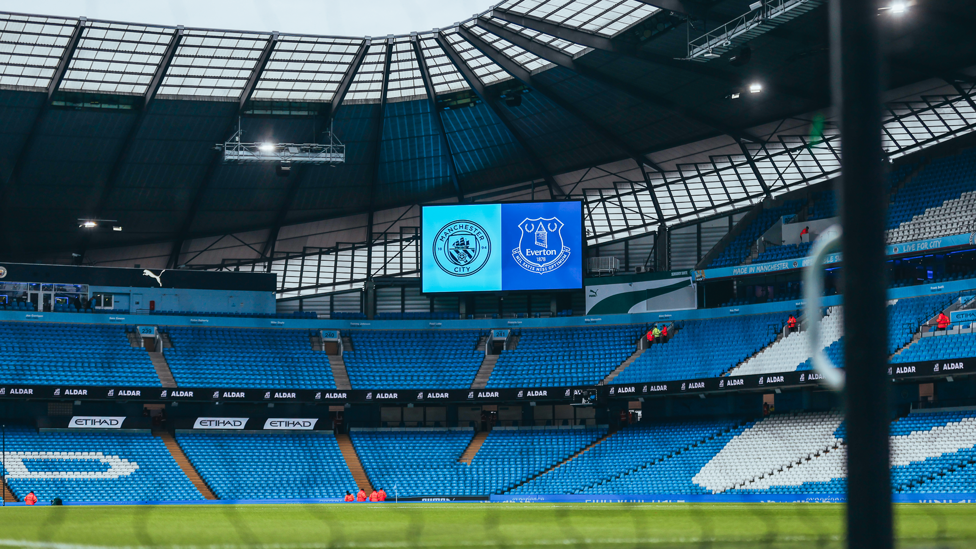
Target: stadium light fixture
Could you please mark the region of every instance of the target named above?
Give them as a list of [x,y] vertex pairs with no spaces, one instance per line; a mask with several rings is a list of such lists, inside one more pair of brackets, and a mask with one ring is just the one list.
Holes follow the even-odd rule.
[[258,144],[258,149],[263,152],[271,152],[275,151],[276,147],[274,144],[266,142]]
[[749,85],[749,92],[753,94],[756,94],[761,93],[763,88],[761,84],[757,82],[755,82]]
[[901,15],[907,12],[908,8],[908,4],[902,1],[897,0],[892,2],[890,6],[890,10],[893,15]]
[[121,231],[123,227],[113,224],[118,222],[115,220],[83,218],[82,218],[78,218],[78,224],[79,228],[93,230],[99,228],[101,223],[111,227],[113,231]]
[[97,223],[94,221],[88,220],[90,221],[84,221],[80,226],[84,228],[93,228],[97,227]]

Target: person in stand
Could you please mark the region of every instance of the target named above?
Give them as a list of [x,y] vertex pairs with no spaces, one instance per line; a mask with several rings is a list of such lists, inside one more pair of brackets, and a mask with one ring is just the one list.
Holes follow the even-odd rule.
[[352,495],[350,491],[347,491],[345,496],[344,499],[345,502],[354,502],[356,498]]
[[379,500],[379,496],[378,491],[374,490],[373,490],[368,499],[369,499],[370,502],[378,502]]
[[946,330],[950,323],[951,322],[948,316],[946,316],[944,312],[941,312],[937,318],[937,324],[938,330]]
[[31,491],[27,495],[24,500],[24,503],[29,506],[33,506],[37,504],[38,499],[34,493],[35,492]]
[[768,417],[770,413],[770,407],[768,403],[764,403],[763,406],[763,417]]
[[378,501],[383,502],[385,502],[387,498],[387,494],[383,488],[378,489]]
[[652,334],[654,338],[654,342],[656,343],[660,343],[661,331],[656,323],[652,331]]
[[668,337],[668,326],[667,324],[663,325],[663,326],[661,330],[661,336],[662,342],[666,342]]
[[809,227],[807,226],[806,225],[802,231],[801,230],[800,236],[806,235],[809,234]]
[[363,502],[367,501],[367,497],[365,492],[363,488],[360,488],[360,489],[357,495],[356,500],[358,502]]
[[653,329],[652,329],[648,331],[646,335],[647,343],[649,345],[653,342],[654,338],[653,333]]
[[792,314],[791,314],[788,319],[787,325],[788,329],[789,332],[793,332],[797,331],[797,321],[796,317]]

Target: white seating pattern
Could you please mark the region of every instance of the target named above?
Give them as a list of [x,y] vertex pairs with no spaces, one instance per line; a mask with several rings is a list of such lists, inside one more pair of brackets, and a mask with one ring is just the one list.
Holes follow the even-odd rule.
[[[7,471],[5,478],[10,479],[116,479],[130,475],[139,468],[138,463],[121,458],[115,455],[105,455],[101,452],[4,452],[3,464]],[[108,470],[87,472],[83,471],[32,471],[24,464],[24,460],[33,461],[50,461],[55,462],[84,461],[99,461],[109,466]]]
[[902,223],[899,227],[889,230],[887,234],[888,243],[892,244],[937,238],[943,236],[971,232],[976,224],[976,191],[963,193],[959,198],[947,200],[940,206],[926,209],[924,213],[915,216],[909,221]]
[[833,412],[815,412],[792,415],[774,415],[755,424],[736,436],[693,477],[693,482],[714,492],[720,492],[737,487],[744,483],[756,481],[769,474],[808,458],[826,449],[839,445],[842,441],[834,436],[843,421],[843,415]]
[[953,452],[976,445],[976,417],[968,417],[956,422],[950,422],[943,426],[934,427],[930,430],[920,431],[914,431],[908,435],[891,437],[890,454],[891,466],[907,465],[911,463]]
[[[731,371],[728,376],[763,374],[775,372],[794,371],[807,360],[811,358],[809,347],[809,339],[807,331],[791,333],[755,356],[750,358]],[[841,305],[829,308],[828,313],[821,321],[821,349],[828,347],[843,336],[843,317]]]
[[806,483],[824,483],[836,478],[846,478],[847,474],[846,463],[846,446],[841,446],[813,458],[760,479],[755,482],[747,484],[744,488],[751,490],[766,490],[775,486],[800,486]]

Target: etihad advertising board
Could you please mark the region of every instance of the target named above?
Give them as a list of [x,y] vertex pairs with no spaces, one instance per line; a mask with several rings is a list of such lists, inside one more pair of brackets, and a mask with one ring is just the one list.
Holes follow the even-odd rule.
[[583,239],[581,202],[576,201],[438,206],[422,207],[422,236],[421,255],[422,287],[424,293],[537,290],[558,290],[581,289],[583,282]]

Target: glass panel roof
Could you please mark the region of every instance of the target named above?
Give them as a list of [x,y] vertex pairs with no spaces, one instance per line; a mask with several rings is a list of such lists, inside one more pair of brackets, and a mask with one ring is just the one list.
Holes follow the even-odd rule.
[[472,71],[485,86],[514,78],[479,51],[457,33],[456,29],[449,29],[444,31],[444,37],[457,54],[461,57]]
[[431,79],[435,94],[442,94],[464,90],[469,88],[462,75],[450,60],[436,41],[433,35],[421,35],[419,39],[420,47]]
[[507,57],[532,74],[544,71],[555,66],[554,64],[541,58],[506,40],[480,27],[477,27],[474,20],[465,23],[465,27]]
[[527,38],[545,45],[556,50],[576,58],[592,50],[592,49],[561,38],[556,37],[506,21],[489,16],[484,18],[499,26],[505,27],[514,32],[521,34]]
[[387,88],[387,101],[393,102],[423,98],[427,98],[423,80],[417,60],[413,45],[409,38],[400,38],[394,43],[393,48]]
[[271,35],[264,33],[260,34],[197,30],[187,30],[158,91],[159,96],[211,97],[216,98],[239,98]]
[[162,61],[164,54],[176,31],[172,28],[94,22],[85,28],[60,86],[59,90],[94,92],[113,94],[145,94],[152,79]]
[[302,36],[292,36],[282,35],[275,46],[267,65],[256,84],[251,99],[305,102],[327,102],[332,101],[342,79],[349,70],[363,40]]
[[507,0],[498,6],[499,9],[604,36],[610,37],[614,36],[661,9],[636,0]]
[[386,59],[387,42],[383,40],[371,44],[365,57],[346,94],[344,101],[361,102],[378,102],[381,98]]
[[64,54],[77,21],[68,19],[17,15],[0,13],[0,87],[11,88],[35,88],[46,89],[53,78],[59,61]]

